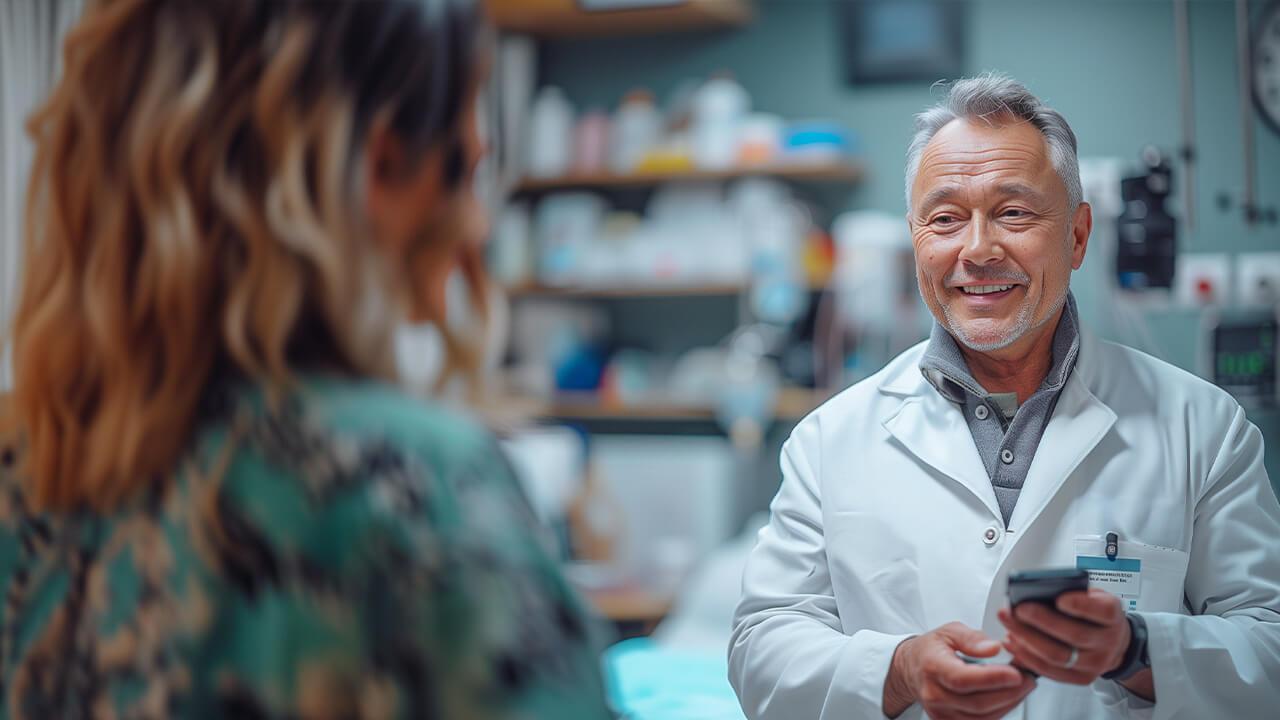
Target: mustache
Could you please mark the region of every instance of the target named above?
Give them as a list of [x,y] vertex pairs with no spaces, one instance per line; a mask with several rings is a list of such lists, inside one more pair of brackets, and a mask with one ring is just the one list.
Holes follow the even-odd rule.
[[949,286],[968,284],[1000,285],[1007,284],[1029,284],[1031,278],[1025,273],[1009,269],[989,268],[978,268],[953,271],[944,277],[944,285]]

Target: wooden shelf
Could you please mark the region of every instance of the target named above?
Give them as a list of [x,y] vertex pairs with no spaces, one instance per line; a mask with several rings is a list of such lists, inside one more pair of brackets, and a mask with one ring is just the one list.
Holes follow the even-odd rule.
[[831,391],[807,388],[785,387],[779,390],[775,405],[775,418],[799,419],[807,415],[828,400],[832,395]]
[[554,287],[538,285],[528,285],[507,289],[507,296],[514,298],[538,297],[555,298],[654,298],[679,297],[708,297],[737,295],[745,289],[741,285],[673,285],[602,287]]
[[616,35],[740,27],[749,22],[754,16],[753,8],[747,0],[685,0],[679,3],[615,10],[584,10],[579,5],[579,0],[484,0],[487,13],[494,24],[502,31],[546,37],[596,35]]
[[664,618],[670,609],[672,599],[668,597],[661,597],[639,588],[613,588],[581,590],[594,610],[603,617],[616,622],[633,622],[643,624],[646,634]]
[[[604,404],[595,392],[563,393],[551,402],[525,397],[510,397],[500,401],[506,410],[530,417],[570,420],[648,421],[715,421],[715,408],[709,406],[666,402],[626,405]],[[827,393],[806,388],[787,387],[779,390],[775,405],[774,418],[795,420],[805,416],[829,397]]]
[[719,171],[696,170],[655,173],[641,173],[622,175],[609,173],[575,174],[557,178],[529,178],[519,182],[513,190],[518,193],[529,193],[571,189],[643,188],[667,182],[686,181],[721,181],[754,176],[765,176],[799,182],[834,183],[854,183],[860,180],[863,173],[861,167],[853,161],[816,164],[791,164],[760,166],[750,166]]
[[[737,284],[717,284],[695,285],[665,284],[604,287],[584,286],[567,286],[563,287],[529,284],[504,289],[506,296],[513,299],[536,298],[589,299],[649,299],[734,296],[747,291],[749,286]],[[820,282],[811,282],[807,287],[808,292],[822,292],[828,287]]]

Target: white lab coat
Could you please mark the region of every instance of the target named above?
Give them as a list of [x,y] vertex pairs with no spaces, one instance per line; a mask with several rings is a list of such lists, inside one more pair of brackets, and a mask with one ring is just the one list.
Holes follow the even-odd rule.
[[[1147,621],[1157,703],[1150,704],[1109,680],[1078,687],[1044,679],[1010,718],[1192,718],[1280,718],[1280,510],[1264,469],[1262,436],[1232,397],[1207,382],[1137,351],[1098,339],[1083,328],[1078,359],[1042,438],[1007,529],[964,416],[923,378],[918,366],[924,343],[903,353],[879,373],[839,394],[798,424],[781,452],[782,484],[746,567],[729,650],[730,678],[749,718],[786,720],[882,718],[883,683],[895,648],[905,638],[957,620],[999,639],[1005,631],[996,619],[1010,571],[1074,564],[1078,549],[1100,555],[1106,531],[1120,533],[1120,555],[1142,560],[1141,593],[1137,608]],[[924,717],[917,703],[901,717]]]

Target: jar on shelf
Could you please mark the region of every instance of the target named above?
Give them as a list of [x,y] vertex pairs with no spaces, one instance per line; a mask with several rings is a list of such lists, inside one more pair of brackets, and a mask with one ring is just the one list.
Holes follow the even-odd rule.
[[573,133],[573,147],[571,167],[573,172],[588,175],[602,172],[607,170],[611,127],[610,118],[605,112],[595,109],[587,112],[580,118]]

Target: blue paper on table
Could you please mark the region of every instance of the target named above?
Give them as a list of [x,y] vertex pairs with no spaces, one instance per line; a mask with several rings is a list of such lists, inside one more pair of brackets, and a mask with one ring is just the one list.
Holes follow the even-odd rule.
[[727,661],[724,653],[711,653],[666,649],[647,638],[635,638],[615,644],[604,653],[604,660],[610,680],[610,695],[616,707],[624,712],[628,720],[745,720],[734,692],[727,679]]

